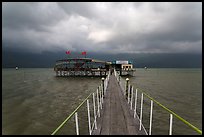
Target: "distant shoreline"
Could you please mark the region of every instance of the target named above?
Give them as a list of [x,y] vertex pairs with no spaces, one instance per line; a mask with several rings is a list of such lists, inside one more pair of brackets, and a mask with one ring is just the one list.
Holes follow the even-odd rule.
[[[147,67],[147,69],[189,69],[196,68],[194,69],[198,68],[196,69],[202,69],[202,67]],[[45,68],[54,69],[51,67],[19,67],[19,69],[23,69],[26,68],[27,69],[29,68],[36,69],[34,68],[39,69],[47,69]],[[15,69],[15,67],[2,67],[2,69]],[[139,67],[137,68],[133,68],[136,69],[144,69],[144,67]]]

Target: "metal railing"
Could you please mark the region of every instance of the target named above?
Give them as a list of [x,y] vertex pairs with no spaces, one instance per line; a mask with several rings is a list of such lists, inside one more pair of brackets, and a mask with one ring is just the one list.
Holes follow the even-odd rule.
[[[160,103],[151,97],[142,90],[137,87],[135,88],[129,83],[129,79],[127,77],[126,81],[122,79],[116,71],[114,71],[114,73],[124,94],[127,98],[127,103],[130,104],[130,108],[132,111],[133,107],[133,99],[134,101],[134,111],[133,109],[134,115],[133,115],[135,119],[136,115],[137,117],[140,121],[140,124],[139,129],[140,131],[142,126],[143,128],[148,135],[151,135],[152,133],[152,118],[153,112],[152,114],[153,108],[153,103],[155,103],[165,110],[169,113],[169,135],[172,135],[173,120],[173,116],[180,120],[181,121],[195,131],[200,134],[202,134],[202,131],[187,121],[177,114]],[[149,132],[148,134],[145,128],[142,123],[142,119],[143,103],[143,96],[145,95],[151,101],[150,106],[150,113],[149,128]],[[141,96],[140,101],[141,99],[140,108],[140,117],[138,116],[136,111],[137,109],[137,96],[138,91],[141,92]],[[134,92],[134,88],[135,90],[135,95]],[[133,97],[133,96],[135,96],[134,100]]]
[[[97,128],[97,117],[100,117],[100,112],[102,108],[103,103],[103,99],[106,94],[107,90],[107,88],[110,76],[110,70],[106,78],[102,78],[102,82],[101,83],[97,89],[96,92],[89,94],[78,106],[61,124],[50,134],[53,135],[57,134],[64,125],[74,116],[75,116],[76,134],[78,135],[80,134],[79,129],[79,124],[78,113],[77,113],[82,106],[86,101],[87,105],[87,111],[88,119],[87,117],[88,123],[88,131],[90,136],[95,128],[96,130]],[[94,111],[93,118],[94,119],[91,124],[90,106],[91,104],[90,105],[89,101],[92,94],[93,104],[93,113]]]

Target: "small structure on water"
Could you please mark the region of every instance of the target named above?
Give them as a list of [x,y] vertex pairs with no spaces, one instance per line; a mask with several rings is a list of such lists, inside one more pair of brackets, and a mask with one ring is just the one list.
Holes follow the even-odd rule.
[[104,61],[99,60],[90,58],[69,58],[67,59],[57,60],[55,65],[54,68],[55,73],[56,71],[56,76],[107,76],[109,70],[115,68],[119,75],[133,75],[134,70],[133,67],[132,63],[129,61],[114,61],[110,62]]
[[131,61],[121,60],[115,60],[117,61],[112,61],[112,67],[114,67],[116,71],[117,71],[119,75],[132,75],[133,77],[135,69],[134,70],[133,65]]

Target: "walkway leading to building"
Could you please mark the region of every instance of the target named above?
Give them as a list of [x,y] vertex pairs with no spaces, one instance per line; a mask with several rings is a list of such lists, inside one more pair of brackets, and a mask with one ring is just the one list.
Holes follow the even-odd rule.
[[107,89],[106,95],[104,99],[104,105],[103,110],[101,115],[102,116],[97,119],[98,128],[93,133],[93,134],[98,135],[145,135],[145,131],[142,129],[143,130],[139,130],[139,119],[135,118],[134,120],[133,115],[130,111],[129,107],[121,89],[117,81],[115,76],[112,74],[110,77],[109,83]]
[[[152,130],[153,108],[153,103],[158,106],[165,110],[169,113],[169,124],[169,130],[166,132],[172,135],[173,131],[172,129],[173,125],[173,116],[185,124],[198,133],[202,135],[202,131],[181,117],[177,114],[160,103],[156,100],[151,97],[146,93],[142,90],[137,87],[135,88],[131,85],[128,78],[125,80],[120,77],[118,72],[114,71],[109,71],[107,77],[102,79],[101,83],[95,92],[89,94],[77,107],[52,133],[51,135],[55,135],[55,134],[59,133],[60,129],[70,120],[74,117],[75,126],[75,130],[77,135],[83,134],[80,129],[87,130],[85,126],[79,126],[79,124],[83,120],[87,121],[88,127],[88,132],[84,134],[95,135],[152,135]],[[150,105],[149,124],[148,133],[142,123],[143,107],[143,101],[144,95],[147,100],[148,98]],[[84,115],[86,112],[83,112],[83,116],[78,113],[82,107],[86,107],[87,109],[87,115]],[[157,132],[153,131],[156,136]]]

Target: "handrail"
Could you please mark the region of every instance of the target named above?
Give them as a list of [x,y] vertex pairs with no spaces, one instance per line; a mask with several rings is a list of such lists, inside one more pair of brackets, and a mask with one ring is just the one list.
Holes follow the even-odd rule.
[[[151,100],[151,110],[152,112],[152,108],[153,102],[154,102],[164,109],[170,113],[170,126],[169,133],[171,136],[172,132],[172,121],[173,115],[185,124],[187,125],[198,133],[201,134],[202,134],[202,131],[193,125],[189,122],[184,119],[180,116],[160,103],[149,95],[145,91],[141,89],[137,86],[135,86],[136,88],[136,95],[137,97],[137,91],[141,92],[142,93],[142,97],[140,98],[143,98],[143,94],[148,98]],[[79,110],[83,104],[87,101],[87,106],[88,112],[89,118],[88,116],[89,122],[89,134],[91,135],[92,130],[93,126],[91,129],[90,119],[89,108],[88,98],[93,94],[93,97],[95,92],[91,93],[77,106],[77,107],[61,124],[57,127],[51,135],[55,135],[64,125],[73,115],[77,113],[77,110]],[[104,92],[106,92],[107,84],[107,83],[109,79],[109,75],[107,76],[104,82],[105,86],[103,84],[104,90],[102,87],[102,83],[99,87],[99,91],[101,89],[99,100],[100,100],[100,109],[98,110],[99,114],[98,116],[100,117],[100,113],[99,110],[102,109],[103,97]],[[132,105],[130,107],[132,111],[133,92],[133,85],[132,88],[128,88],[128,100],[129,98],[128,104]],[[123,88],[121,81],[124,80],[120,77],[114,69],[114,73],[119,84],[122,90],[126,91],[126,89],[122,89],[122,86]],[[140,121],[140,131],[142,126],[146,133],[147,134],[146,130],[142,124],[142,109],[143,99],[141,100],[141,104]],[[149,135],[151,135],[151,127],[149,133]],[[150,128],[151,126],[151,118],[150,119]],[[131,100],[129,99],[130,95],[131,94]],[[125,87],[127,83],[124,83]],[[128,87],[130,87],[130,83],[129,85],[128,83]],[[135,113],[134,114],[134,119],[135,117]],[[93,121],[96,122],[96,119]],[[135,102],[136,100],[136,96],[135,98]],[[99,104],[98,102],[98,106],[99,108]],[[98,89],[97,92],[98,94]],[[131,92],[132,90],[132,93],[129,92]],[[95,109],[94,112],[95,114]],[[136,113],[136,110],[134,110],[135,111]],[[96,118],[95,115],[94,117]],[[150,116],[151,117],[151,113]],[[94,123],[93,124],[94,126]],[[96,124],[95,125],[96,127]]]
[[138,90],[139,88],[138,92],[140,90],[145,96],[152,100],[164,109],[172,114],[180,120],[186,124],[200,134],[202,134],[202,131],[193,125],[189,122],[187,121],[177,114],[163,105],[153,98],[148,95],[148,94],[144,92],[145,91],[141,89],[136,86],[137,88]]
[[74,115],[77,111],[85,102],[91,95],[93,93],[90,93],[84,100],[83,102],[79,104],[77,108],[65,119],[54,131],[51,135],[55,135],[62,127],[70,118]]
[[[62,123],[53,131],[51,135],[55,135],[64,125],[73,115],[77,113],[77,110],[79,110],[83,104],[87,101],[88,116],[89,122],[89,132],[91,135],[91,128],[90,119],[89,104],[88,99],[92,94],[94,97],[94,93],[96,92],[99,103],[98,101],[98,106],[99,108],[99,104],[100,102],[100,106],[101,108],[99,109],[102,109],[103,97],[104,95],[102,94],[105,94],[107,89],[107,84],[109,80],[110,74],[110,72],[108,72],[108,74],[106,78],[105,77],[105,81],[103,77],[102,79],[102,83],[104,84],[100,84],[98,88],[100,88],[101,85],[101,89],[100,92],[97,88],[97,91],[94,92],[89,94],[77,107]],[[96,121],[95,121],[96,119],[95,119],[93,124],[95,124],[96,127]],[[98,110],[99,116],[100,118],[100,110]],[[76,125],[78,129],[78,122],[77,121],[77,123]],[[95,113],[96,110],[94,110],[94,114],[95,116],[96,111]],[[78,121],[77,117],[78,116],[74,116],[76,117],[76,120]],[[94,109],[95,107],[95,101],[94,103]],[[99,92],[99,96],[98,95],[98,90]],[[77,134],[79,134],[78,132],[77,130]],[[92,98],[95,99],[95,97]],[[103,85],[103,89],[102,87]],[[100,99],[99,97],[100,96]],[[94,116],[96,118],[97,116],[96,117]]]
[[[125,88],[124,90],[121,85],[122,85],[121,80],[122,82],[122,79],[120,75],[119,75],[115,69],[114,70],[114,74],[116,78],[116,80],[117,80],[119,84],[121,89],[122,89],[123,92],[125,92]],[[142,123],[142,119],[141,121],[142,117],[142,115],[140,115],[140,119],[137,114],[138,119],[140,120],[139,129],[140,130],[143,128],[144,131],[147,136],[148,134],[145,128]],[[132,104],[132,100],[133,100],[132,96],[130,97],[132,98],[131,100],[129,99],[130,95],[128,91],[128,96],[127,94],[128,98],[127,96],[128,102],[127,101],[128,105],[130,102],[130,106]],[[128,90],[129,92],[131,88],[129,83],[128,88]],[[134,115],[134,119],[136,115],[135,116],[136,112]],[[132,94],[133,92],[133,87],[132,89]],[[123,94],[126,95],[126,93]],[[141,103],[142,105],[142,102]],[[142,109],[141,110],[142,112]]]
[[137,91],[141,92],[142,93],[151,100],[157,104],[165,110],[172,114],[177,118],[183,122],[183,123],[187,125],[198,133],[201,134],[202,134],[202,131],[195,126],[191,124],[191,123],[187,121],[183,118],[168,108],[163,105],[153,98],[146,93],[144,92],[145,91],[139,88],[138,87],[139,86],[134,86],[137,88],[135,89],[139,89]]

